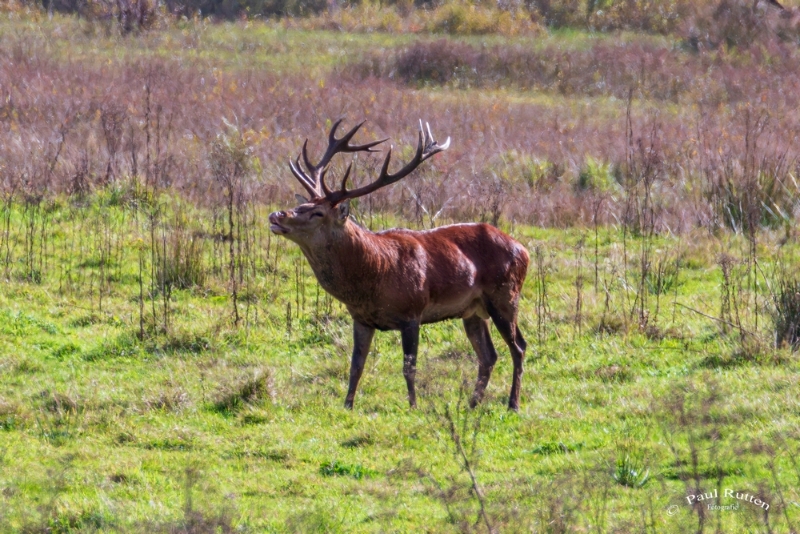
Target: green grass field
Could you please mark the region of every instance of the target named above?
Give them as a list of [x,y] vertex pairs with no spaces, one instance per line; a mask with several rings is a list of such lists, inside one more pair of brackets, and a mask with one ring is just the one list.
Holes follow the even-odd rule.
[[[741,259],[745,242],[726,238],[658,238],[651,242],[654,257],[670,258],[675,268],[660,287],[647,290],[647,327],[639,329],[635,312],[636,265],[644,240],[629,238],[623,252],[620,232],[600,230],[597,242],[598,292],[594,290],[595,238],[590,230],[552,231],[520,226],[508,229],[535,254],[521,308],[521,325],[530,343],[520,413],[508,413],[505,407],[510,381],[510,358],[494,332],[501,357],[483,405],[471,412],[459,402],[476,375],[476,363],[458,322],[425,326],[420,351],[421,408],[411,411],[406,403],[398,334],[378,334],[352,413],[342,408],[349,362],[350,322],[342,307],[321,294],[294,245],[270,236],[261,222],[253,230],[261,257],[245,278],[239,305],[240,326],[234,327],[224,271],[214,274],[214,241],[202,244],[207,274],[203,287],[172,292],[164,328],[163,295],[149,290],[148,258],[143,273],[144,339],[139,339],[139,254],[148,239],[144,217],[100,194],[90,206],[52,205],[40,283],[24,281],[20,265],[9,265],[0,300],[1,320],[2,527],[8,531],[209,531],[384,532],[453,531],[474,528],[479,504],[449,427],[451,419],[469,458],[493,528],[503,531],[552,531],[554,520],[575,531],[686,531],[699,520],[685,500],[696,485],[747,490],[770,504],[769,521],[775,531],[783,531],[797,516],[796,432],[800,414],[795,390],[799,365],[793,353],[743,345],[737,330],[682,307],[718,317],[724,283],[716,257],[725,251]],[[748,502],[733,512],[706,512],[727,531],[763,527],[763,510]],[[758,251],[764,272],[772,272],[777,246],[767,240]],[[755,329],[755,310],[740,309],[743,329]],[[754,295],[744,287],[731,296],[739,306]],[[759,331],[770,329],[769,310],[761,309]],[[13,210],[10,227],[24,226],[21,210]],[[581,316],[576,318],[579,276],[583,278]],[[19,254],[25,240],[10,243]],[[734,271],[734,285],[747,279]]]

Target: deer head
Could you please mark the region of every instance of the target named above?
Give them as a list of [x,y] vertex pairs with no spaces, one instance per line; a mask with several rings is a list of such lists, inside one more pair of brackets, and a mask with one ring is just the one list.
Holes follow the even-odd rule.
[[[415,156],[408,163],[395,173],[388,173],[392,152],[391,146],[383,163],[379,177],[374,181],[364,186],[351,190],[346,189],[352,166],[351,162],[341,180],[339,189],[331,190],[326,181],[326,174],[332,159],[338,153],[375,152],[374,147],[388,140],[383,139],[359,145],[349,143],[365,122],[364,120],[340,138],[335,137],[342,118],[334,123],[329,134],[329,142],[328,147],[318,164],[312,164],[308,154],[308,139],[304,142],[301,152],[294,161],[290,160],[289,165],[292,173],[309,194],[309,198],[296,195],[301,204],[293,209],[275,212],[269,216],[271,231],[297,242],[306,242],[321,233],[322,229],[334,229],[343,226],[349,215],[349,200],[366,195],[400,180],[412,172],[423,162],[432,156],[449,148],[450,138],[440,146],[434,139],[427,124],[425,130],[420,120],[419,140]],[[300,164],[301,156],[305,169]]]

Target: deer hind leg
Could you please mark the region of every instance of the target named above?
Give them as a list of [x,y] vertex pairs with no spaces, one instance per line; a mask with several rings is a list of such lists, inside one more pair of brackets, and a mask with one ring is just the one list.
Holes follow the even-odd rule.
[[469,339],[478,358],[478,377],[476,383],[474,392],[469,404],[472,409],[482,400],[495,363],[498,357],[494,346],[491,340],[488,323],[488,319],[483,319],[477,315],[473,315],[463,319],[464,328]]
[[506,299],[487,299],[487,310],[495,325],[509,348],[513,362],[513,377],[508,406],[510,410],[518,411],[521,388],[521,380],[523,372],[523,362],[527,345],[517,324],[517,298],[508,298]]
[[420,324],[417,322],[407,324],[401,328],[401,341],[404,355],[403,374],[407,384],[409,404],[411,408],[416,408],[415,380]]
[[348,393],[345,400],[345,408],[352,409],[355,395],[359,381],[363,372],[366,358],[368,354],[375,330],[354,320],[353,330],[354,346],[351,361],[349,384]]

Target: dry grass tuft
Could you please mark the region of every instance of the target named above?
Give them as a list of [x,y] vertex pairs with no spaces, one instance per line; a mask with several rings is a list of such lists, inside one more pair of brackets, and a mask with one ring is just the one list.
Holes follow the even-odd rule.
[[272,373],[267,369],[258,369],[251,377],[242,379],[229,385],[220,387],[213,405],[214,410],[224,413],[234,413],[246,405],[252,405],[267,400],[271,400],[275,398],[274,383]]
[[156,394],[146,399],[144,402],[146,409],[151,410],[174,412],[180,412],[191,404],[191,400],[189,394],[182,388],[176,387],[162,390]]

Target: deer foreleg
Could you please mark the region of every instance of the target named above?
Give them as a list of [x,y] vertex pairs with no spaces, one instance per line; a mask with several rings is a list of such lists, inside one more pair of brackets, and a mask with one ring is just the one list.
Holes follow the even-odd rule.
[[375,329],[354,321],[353,331],[354,345],[351,361],[350,375],[348,393],[345,402],[345,407],[352,410],[355,395],[359,381],[363,372],[366,358],[369,351]]
[[404,356],[403,373],[407,384],[408,392],[408,399],[411,408],[416,408],[415,379],[419,334],[419,322],[408,323],[408,324],[401,328],[401,339]]

